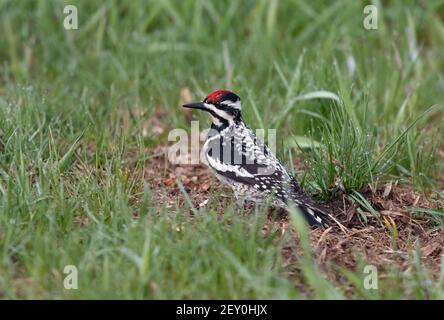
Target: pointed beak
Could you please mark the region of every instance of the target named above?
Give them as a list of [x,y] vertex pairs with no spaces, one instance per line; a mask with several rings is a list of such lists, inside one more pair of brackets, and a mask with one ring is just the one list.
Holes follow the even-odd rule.
[[196,109],[206,110],[206,109],[203,102],[195,102],[197,103],[184,104],[183,107],[187,108],[191,108]]

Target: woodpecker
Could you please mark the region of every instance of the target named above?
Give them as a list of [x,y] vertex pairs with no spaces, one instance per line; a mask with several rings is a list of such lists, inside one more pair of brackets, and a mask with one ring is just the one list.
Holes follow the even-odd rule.
[[218,90],[211,93],[201,102],[186,104],[182,107],[197,109],[208,112],[212,119],[212,125],[203,147],[203,151],[207,164],[218,179],[232,188],[235,196],[240,203],[247,201],[259,204],[271,199],[270,205],[288,210],[291,205],[298,208],[310,225],[324,227],[328,226],[328,214],[311,200],[301,189],[295,177],[287,171],[265,143],[258,138],[243,120],[241,109],[241,100],[236,94],[228,90]]

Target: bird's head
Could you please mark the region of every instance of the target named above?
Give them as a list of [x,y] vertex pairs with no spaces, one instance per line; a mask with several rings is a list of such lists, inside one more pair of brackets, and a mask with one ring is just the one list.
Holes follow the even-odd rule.
[[183,105],[183,107],[203,110],[209,113],[212,117],[213,123],[216,127],[224,127],[238,122],[242,120],[241,109],[241,102],[239,96],[232,92],[228,90],[218,90],[209,94],[203,101],[194,103],[187,104]]

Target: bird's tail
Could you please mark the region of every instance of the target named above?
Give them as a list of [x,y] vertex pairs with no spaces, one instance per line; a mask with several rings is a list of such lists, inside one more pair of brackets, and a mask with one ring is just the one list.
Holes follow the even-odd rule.
[[314,205],[302,202],[295,205],[300,210],[304,216],[304,217],[310,225],[311,226],[317,226],[327,228],[330,224],[329,217],[328,219],[328,214],[322,209]]
[[292,188],[293,194],[290,200],[302,213],[305,218],[310,225],[311,226],[328,227],[330,224],[329,214],[322,208],[318,205],[314,203],[310,197],[301,189],[297,181],[294,177],[291,177]]

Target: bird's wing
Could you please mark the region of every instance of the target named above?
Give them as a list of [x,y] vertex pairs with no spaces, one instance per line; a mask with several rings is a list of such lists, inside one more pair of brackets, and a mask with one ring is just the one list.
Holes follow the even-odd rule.
[[285,178],[289,179],[285,169],[265,144],[259,139],[247,128],[243,128],[242,130],[228,131],[221,135],[213,138],[210,142],[206,157],[209,164],[218,174],[234,181],[253,185],[259,182],[261,186],[265,184],[268,188]]
[[216,173],[234,182],[250,185],[259,192],[269,193],[274,192],[277,198],[287,205],[292,203],[301,210],[304,215],[311,224],[324,225],[328,225],[325,211],[313,202],[302,190],[299,186],[296,179],[291,175],[287,171],[266,145],[260,140],[248,129],[250,132],[242,132],[237,140],[235,136],[226,134],[214,139],[213,147],[215,147],[207,153],[207,161]]

